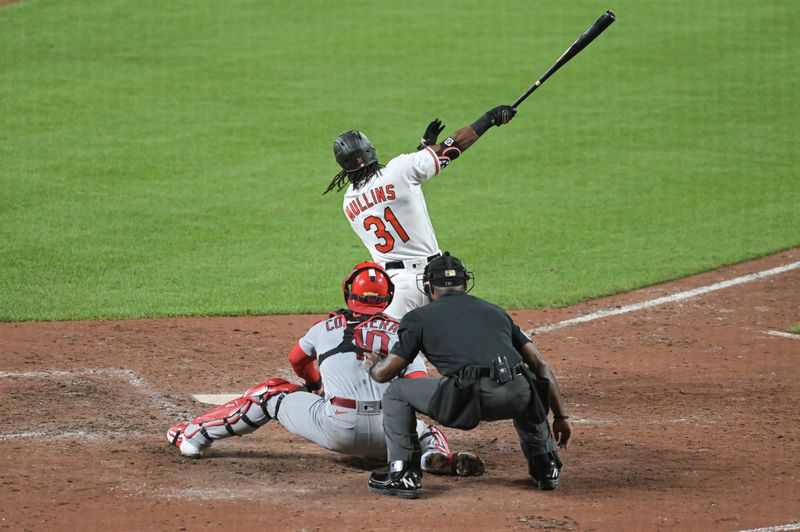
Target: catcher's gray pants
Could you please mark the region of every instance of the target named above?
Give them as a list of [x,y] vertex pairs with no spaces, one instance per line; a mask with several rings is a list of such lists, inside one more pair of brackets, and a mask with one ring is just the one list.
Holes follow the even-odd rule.
[[[414,452],[421,448],[415,430],[416,412],[428,415],[428,405],[442,379],[437,377],[425,377],[414,379],[397,379],[392,383],[383,396],[383,420],[387,443],[389,463],[398,460],[411,461]],[[527,406],[530,400],[530,387],[527,380],[518,376],[504,385],[500,385],[490,378],[482,378],[480,382],[481,398],[481,420],[486,421],[512,419],[520,439],[520,443],[525,456],[541,454],[555,450],[556,446],[547,421],[535,424],[527,420]]]
[[[231,430],[237,435],[249,433],[264,425],[275,415],[278,404],[277,420],[289,431],[329,450],[349,455],[384,459],[386,455],[386,439],[383,432],[382,416],[379,409],[376,413],[360,413],[355,409],[332,405],[330,400],[308,392],[299,391],[282,395],[276,395],[267,400],[268,418],[256,404],[251,405],[247,413],[249,424],[242,420],[231,424]],[[434,436],[424,423],[415,419],[414,424],[416,434],[421,438],[423,451],[434,450],[436,442]],[[186,430],[186,434],[193,434],[190,440],[195,446],[201,449],[210,445],[210,441],[198,431],[198,425],[190,424]],[[207,426],[203,432],[212,440],[224,439],[233,436],[223,425]]]

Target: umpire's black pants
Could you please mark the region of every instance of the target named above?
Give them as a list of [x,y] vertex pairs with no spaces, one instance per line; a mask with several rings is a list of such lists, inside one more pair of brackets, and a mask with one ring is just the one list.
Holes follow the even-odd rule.
[[[383,411],[383,426],[386,437],[389,463],[398,460],[411,461],[415,452],[419,452],[420,447],[415,428],[416,422],[415,411],[428,416],[428,405],[439,384],[443,379],[435,377],[397,379],[392,382],[382,399]],[[540,423],[531,423],[527,418],[527,412],[531,391],[528,381],[519,375],[512,380],[501,386],[488,376],[480,380],[481,404],[481,421],[492,421],[506,419],[512,419],[520,439],[522,449],[526,457],[555,450],[556,446],[546,420]]]

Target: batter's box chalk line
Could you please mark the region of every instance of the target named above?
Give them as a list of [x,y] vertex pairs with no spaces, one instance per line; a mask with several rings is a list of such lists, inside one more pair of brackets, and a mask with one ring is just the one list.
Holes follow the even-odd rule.
[[[120,380],[134,388],[144,395],[160,409],[173,417],[185,417],[189,414],[183,411],[162,394],[154,390],[144,378],[136,372],[128,369],[108,368],[87,368],[77,371],[49,370],[17,372],[0,371],[0,378],[34,379],[51,378],[73,378],[98,376],[107,377]],[[72,438],[92,441],[108,439],[105,432],[92,433],[87,431],[78,431],[68,432],[67,431],[41,431],[0,434],[0,441],[4,441],[22,438],[36,438],[55,439]]]
[[[99,432],[81,431],[65,431],[54,429],[55,430],[32,431],[4,434],[0,434],[0,442],[21,439],[29,439],[46,440],[48,441],[66,439],[87,441],[94,442],[106,442],[109,438],[108,431]],[[124,435],[140,435],[141,431],[134,432],[121,430],[114,430],[115,436]]]
[[752,529],[738,531],[741,532],[776,532],[791,531],[800,530],[800,522],[795,522],[782,525]]
[[613,309],[601,310],[588,314],[556,323],[535,328],[529,331],[530,336],[593,321],[599,319],[623,314],[689,299],[711,292],[743,284],[783,273],[800,268],[800,261],[798,261],[747,275],[682,292]]
[[134,495],[141,495],[169,500],[212,501],[239,500],[257,500],[266,496],[290,493],[302,494],[313,493],[312,489],[303,487],[275,486],[263,485],[256,488],[248,488],[244,487],[236,488],[221,487],[211,488],[199,488],[195,487],[181,488],[171,488],[140,486],[132,488],[137,483],[125,483],[124,487]]
[[789,332],[777,331],[772,330],[765,333],[772,336],[787,338],[791,339],[800,340],[800,334],[788,333]]

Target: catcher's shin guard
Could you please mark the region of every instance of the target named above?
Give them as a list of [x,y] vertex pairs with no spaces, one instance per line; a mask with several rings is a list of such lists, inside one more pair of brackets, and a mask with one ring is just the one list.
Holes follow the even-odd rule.
[[[302,389],[301,385],[291,383],[281,378],[270,378],[248,390],[240,397],[195,418],[183,428],[180,435],[172,443],[180,448],[182,453],[187,456],[195,456],[215,440],[250,433],[278,415],[280,404],[286,394]],[[275,396],[279,396],[271,416],[268,410],[268,400]],[[183,453],[185,448],[189,451],[189,444],[199,451],[192,454]]]
[[187,439],[183,435],[188,423],[179,423],[172,426],[167,432],[167,441],[178,448],[183,456],[194,458],[199,457],[202,453],[202,449],[198,448]]
[[452,452],[449,448],[447,440],[443,432],[433,425],[429,425],[423,433],[419,435],[422,450],[421,469],[426,472],[441,475],[472,476],[481,476],[485,470],[485,462],[479,457],[469,452]]

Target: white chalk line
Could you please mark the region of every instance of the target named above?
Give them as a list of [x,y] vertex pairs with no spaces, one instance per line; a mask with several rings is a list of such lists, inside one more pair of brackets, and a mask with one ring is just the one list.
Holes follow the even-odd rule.
[[139,495],[161,498],[168,500],[193,500],[206,501],[229,500],[258,500],[268,495],[292,493],[303,494],[310,492],[308,488],[292,488],[285,486],[269,486],[265,485],[258,488],[244,488],[232,489],[223,487],[211,488],[157,488],[144,491]]
[[0,441],[10,441],[18,439],[33,439],[46,441],[50,441],[64,439],[71,439],[95,442],[104,442],[110,439],[110,432],[115,436],[130,434],[128,431],[124,431],[108,429],[102,432],[80,431],[65,431],[59,430],[33,431],[4,434],[0,434]]
[[778,331],[768,331],[767,334],[772,336],[788,338],[793,339],[800,340],[800,334],[795,334],[786,332]]
[[769,527],[742,530],[738,532],[776,532],[789,531],[800,530],[800,522],[794,522],[782,525],[778,525]]
[[[610,310],[602,310],[556,323],[535,328],[529,331],[530,335],[538,334],[592,321],[603,318],[627,313],[688,299],[711,292],[743,284],[800,268],[800,261],[766,270],[682,292]],[[795,522],[782,525],[738,531],[740,532],[778,532],[800,530],[800,522]],[[600,425],[609,422],[605,420],[575,419],[573,423],[591,425],[595,424]],[[800,339],[800,335],[770,330],[767,334],[775,336]],[[672,420],[672,423],[684,423],[690,421],[683,418]]]
[[65,377],[74,377],[78,375],[97,375],[108,376],[126,381],[130,385],[137,388],[147,388],[149,387],[144,379],[134,371],[125,369],[97,368],[86,368],[79,371],[50,370],[19,372],[12,372],[0,371],[0,378],[42,378]]
[[[0,371],[0,378],[75,378],[83,376],[104,376],[122,380],[131,386],[139,390],[160,408],[174,417],[186,417],[188,414],[180,409],[163,395],[153,389],[141,375],[129,369],[101,368],[86,368],[78,371],[50,370],[18,372]],[[74,431],[70,432],[53,430],[0,434],[0,441],[6,441],[24,438],[48,440],[72,438],[87,441],[103,441],[109,439],[111,434],[118,435],[122,431],[116,430],[102,429],[97,431]]]
[[530,335],[540,334],[603,318],[632,312],[692,298],[711,292],[765,278],[800,268],[800,261],[798,261],[766,270],[682,292],[608,310],[601,310],[588,314],[556,323],[535,328],[529,331]]

